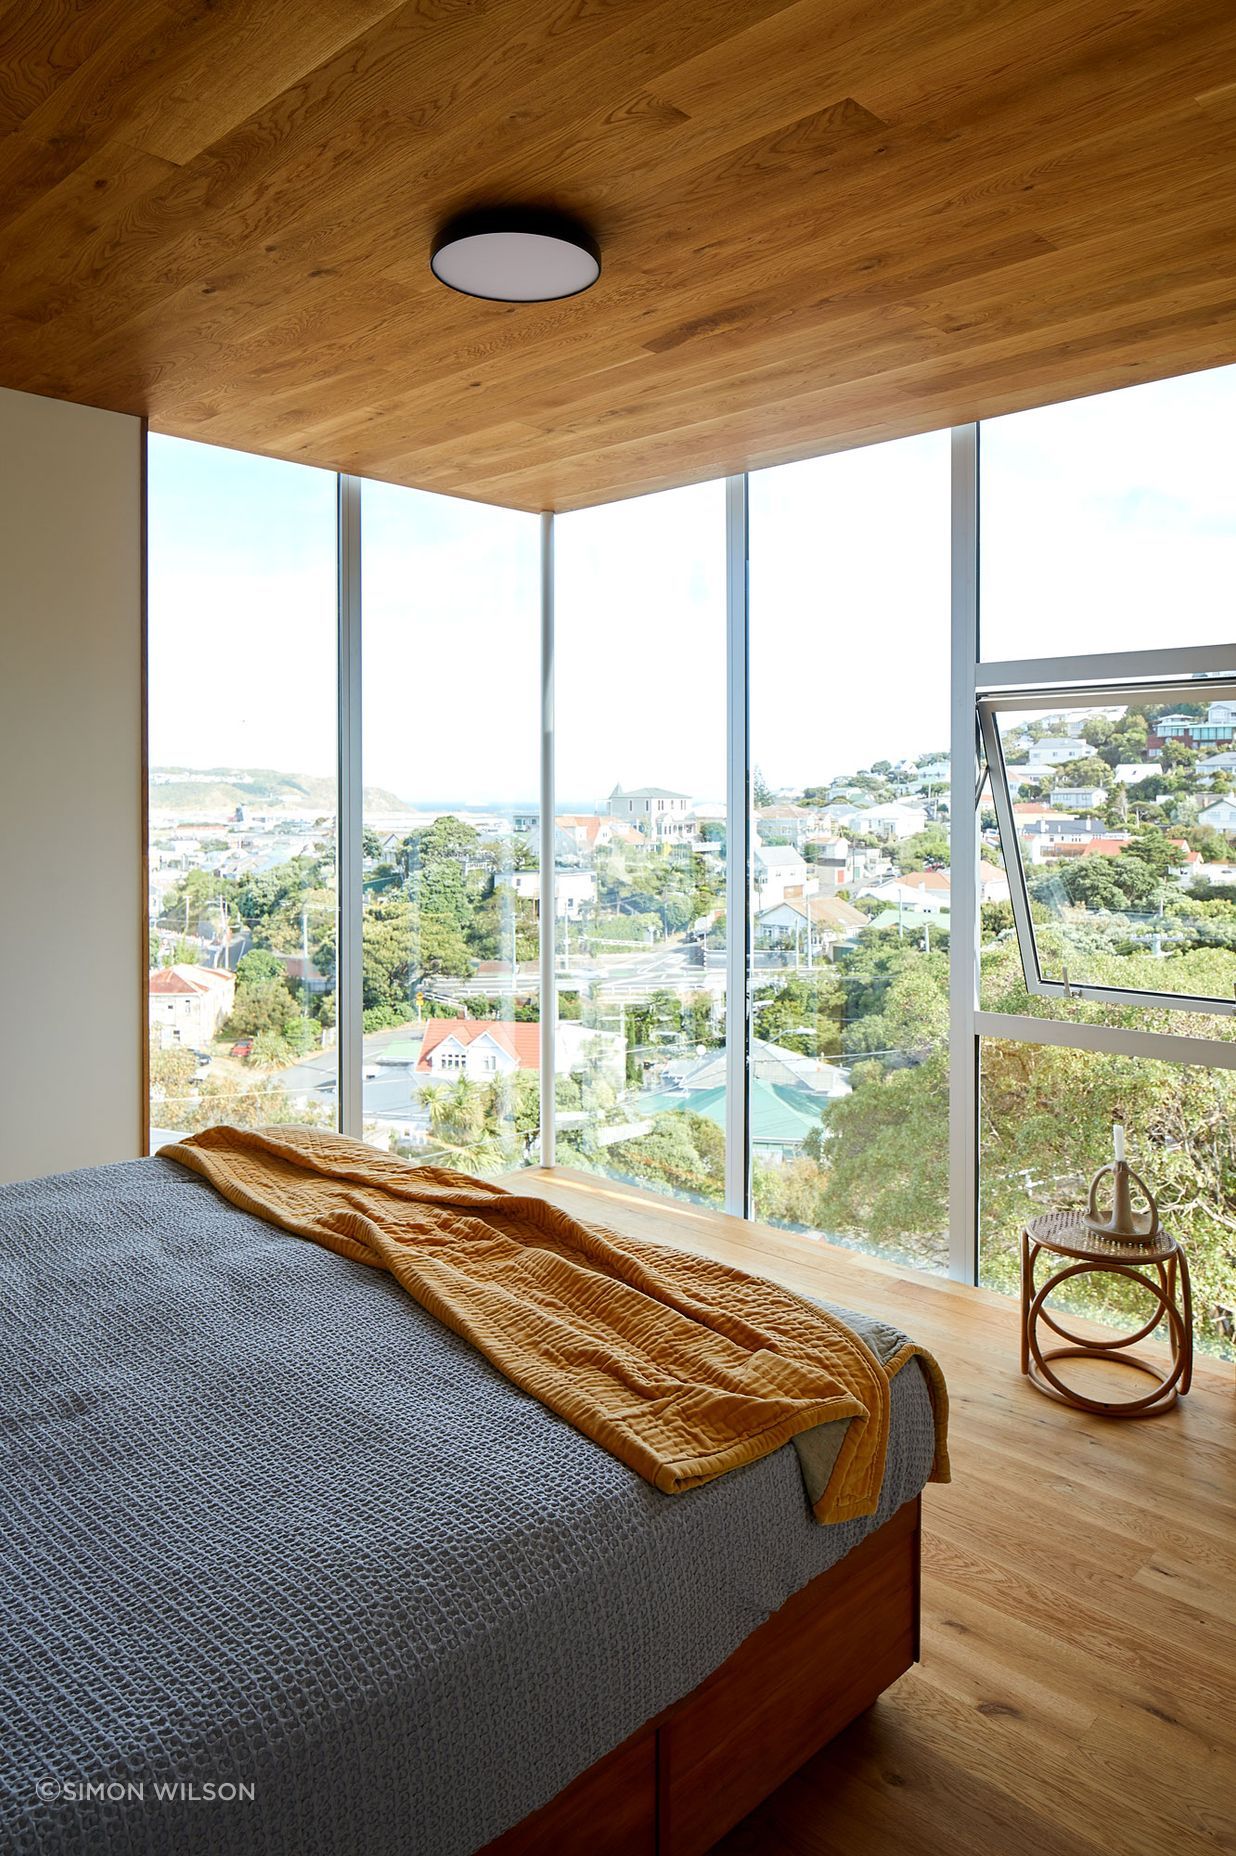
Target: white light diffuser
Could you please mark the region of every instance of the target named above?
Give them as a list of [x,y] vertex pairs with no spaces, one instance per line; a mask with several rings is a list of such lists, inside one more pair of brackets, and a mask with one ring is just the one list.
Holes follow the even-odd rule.
[[512,208],[469,214],[448,223],[435,239],[430,265],[437,278],[453,290],[475,297],[506,302],[550,301],[573,296],[589,288],[600,277],[600,251],[586,230],[563,216]]

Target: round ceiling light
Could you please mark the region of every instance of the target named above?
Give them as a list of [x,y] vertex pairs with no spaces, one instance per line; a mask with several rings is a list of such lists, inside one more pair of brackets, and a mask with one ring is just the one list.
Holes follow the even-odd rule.
[[504,302],[533,302],[557,300],[579,294],[597,281],[601,268],[599,248],[584,227],[562,214],[522,208],[498,208],[464,214],[448,222],[434,239],[430,265],[436,277],[453,290],[475,297]]

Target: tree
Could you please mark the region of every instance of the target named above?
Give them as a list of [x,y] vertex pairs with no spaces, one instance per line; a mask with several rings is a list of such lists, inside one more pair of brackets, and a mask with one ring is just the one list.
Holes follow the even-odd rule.
[[310,1099],[293,1099],[271,1076],[250,1077],[212,1070],[200,1075],[192,1052],[179,1048],[164,1050],[157,1038],[150,1039],[151,1121],[155,1127],[189,1134],[220,1124],[252,1129],[270,1125],[330,1126],[334,1111],[324,1103]]
[[412,905],[403,895],[392,895],[367,904],[364,911],[362,942],[362,1001],[364,1009],[381,1008],[410,1015],[414,1000],[418,940]]
[[[280,963],[263,950],[246,957],[258,963],[253,970],[259,977],[238,978],[232,1013],[222,1029],[224,1039],[252,1038],[254,1044],[247,1061],[255,1065],[278,1065],[312,1047],[316,1036],[289,988]],[[266,965],[273,961],[278,977],[270,975]]]
[[650,1132],[629,1141],[617,1143],[606,1149],[606,1170],[637,1182],[648,1183],[691,1198],[720,1203],[724,1195],[724,1166],[725,1142],[722,1130],[706,1117],[688,1111],[677,1110],[655,1115]]
[[1110,769],[1107,763],[1096,755],[1080,757],[1076,760],[1063,764],[1054,770],[1051,783],[1055,787],[1076,787],[1099,786],[1106,788],[1110,782]]
[[774,795],[771,788],[767,784],[759,768],[755,766],[752,771],[752,799],[755,806],[761,808],[771,806],[774,802]]
[[897,863],[902,873],[910,873],[926,869],[945,870],[949,868],[950,851],[948,828],[937,824],[904,840],[898,848]]
[[283,962],[269,950],[254,947],[242,958],[236,967],[237,989],[255,988],[266,982],[284,980],[286,971]]
[[493,890],[473,911],[466,938],[470,954],[479,960],[527,963],[537,960],[539,948],[538,912],[536,904],[529,898],[517,897],[513,889],[504,885]]

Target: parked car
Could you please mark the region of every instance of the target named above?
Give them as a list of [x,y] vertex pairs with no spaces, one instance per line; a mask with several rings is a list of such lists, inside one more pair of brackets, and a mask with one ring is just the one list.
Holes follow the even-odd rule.
[[211,1053],[203,1051],[196,1051],[196,1062],[198,1070],[203,1070],[209,1067],[212,1062],[212,1057]]
[[235,1041],[230,1048],[230,1053],[233,1057],[246,1058],[252,1053],[254,1040],[250,1038],[242,1038]]

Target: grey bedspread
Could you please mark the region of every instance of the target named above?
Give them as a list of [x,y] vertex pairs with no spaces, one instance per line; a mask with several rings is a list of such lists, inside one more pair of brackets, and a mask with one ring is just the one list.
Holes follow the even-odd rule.
[[934,1434],[926,1385],[915,1362],[895,1379],[890,1451],[880,1511],[873,1520],[823,1528],[811,1520],[791,1447],[695,1492],[666,1498],[519,1390],[417,1306],[393,1280],[241,1214],[185,1169],[156,1158],[0,1189],[0,1552],[0,1848],[7,1852],[135,1852],[190,1856],[463,1856],[527,1813],[717,1666],[764,1617],[922,1488],[931,1464]]

